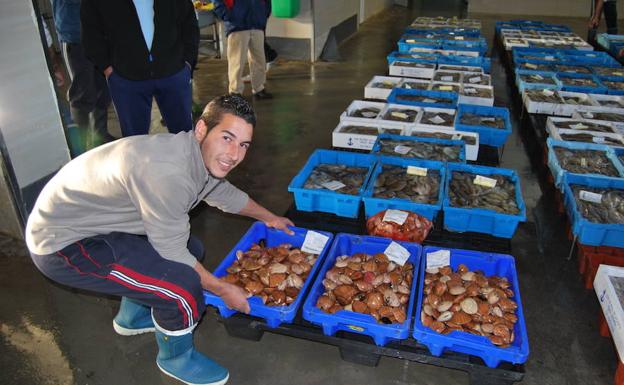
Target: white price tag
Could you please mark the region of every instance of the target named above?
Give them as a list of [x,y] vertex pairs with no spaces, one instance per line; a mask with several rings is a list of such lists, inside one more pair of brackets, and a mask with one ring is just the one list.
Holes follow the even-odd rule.
[[554,95],[554,92],[548,89],[544,89],[542,92],[542,94],[548,97],[549,97]]
[[464,40],[464,37],[462,36],[457,36],[456,35],[455,40]]
[[407,39],[406,42],[411,44],[412,43],[416,43],[416,40],[412,39]]
[[541,75],[537,74],[530,76],[534,79],[539,80],[544,80],[544,79]]
[[453,137],[452,135],[451,140],[462,140],[463,138],[462,134],[456,133],[457,134],[453,134]]
[[464,88],[464,93],[467,94],[476,94],[477,92],[478,91],[474,88]]
[[525,63],[525,67],[533,69],[537,69],[538,67],[537,65],[530,63]]
[[366,118],[375,118],[378,114],[378,113],[370,111],[364,111],[363,113],[362,111],[362,116]]
[[427,253],[426,268],[428,269],[433,268],[437,268],[450,265],[450,250],[442,249],[431,253]]
[[398,224],[399,225],[403,225],[408,216],[408,212],[399,210],[387,209],[383,219],[384,222],[393,222]]
[[612,74],[615,76],[624,76],[624,72],[618,71],[614,71]]
[[583,190],[582,189],[579,193],[579,197],[580,199],[588,202],[600,204],[602,201],[602,194],[595,193]]
[[581,123],[576,123],[578,124],[571,125],[570,128],[576,130],[581,130],[589,128],[589,127]]
[[441,76],[441,81],[446,82],[451,82],[453,81],[453,77],[448,75],[444,76]]
[[605,142],[605,138],[601,136],[593,136],[592,139],[593,142],[599,144],[604,144]]
[[481,121],[484,122],[494,122],[496,120],[495,117],[481,117]]
[[324,187],[332,191],[335,191],[340,189],[346,186],[346,185],[338,181],[334,180],[334,181],[327,182],[320,184]]
[[441,91],[452,91],[454,87],[446,85],[441,85],[443,86],[438,86],[438,89]]
[[423,176],[427,176],[428,170],[429,169],[425,168],[414,166],[408,166],[406,172],[409,175]]
[[301,250],[304,252],[313,254],[320,255],[329,239],[329,237],[325,235],[312,231],[307,231]]
[[589,119],[593,119],[594,117],[594,115],[590,112],[584,112],[583,115],[584,118]]
[[580,163],[582,168],[583,166],[583,168],[587,167],[587,159],[585,158],[581,158]]
[[433,123],[437,125],[438,125],[445,122],[445,120],[438,115],[437,115],[432,118],[429,118],[428,120]]
[[472,77],[468,79],[469,82],[475,84],[473,83],[477,83],[481,82],[482,79],[481,76],[474,76],[476,77]]
[[552,61],[556,59],[555,58],[554,56],[545,56],[544,59],[548,61]]
[[430,99],[431,98],[427,98],[422,101],[424,103],[436,103],[436,100]]
[[473,182],[474,184],[486,187],[492,188],[496,186],[497,180],[479,175],[478,175],[474,178]]
[[384,253],[390,260],[402,266],[403,266],[410,256],[410,252],[403,247],[397,243],[393,241],[386,249]]
[[410,152],[411,151],[411,147],[402,145],[398,145],[394,148],[394,152],[399,154],[404,155]]
[[392,113],[391,111],[391,116],[401,119],[407,119],[408,117],[408,115],[406,113],[397,111],[393,111]]

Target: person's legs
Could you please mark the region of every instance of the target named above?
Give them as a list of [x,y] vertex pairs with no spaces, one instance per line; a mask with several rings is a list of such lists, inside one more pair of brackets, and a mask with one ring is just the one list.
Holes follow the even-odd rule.
[[246,63],[246,56],[249,44],[250,35],[250,31],[238,31],[230,33],[227,38],[227,51],[228,69],[229,93],[236,93],[241,94],[244,90],[244,84],[242,80],[242,75],[243,69]]
[[603,11],[607,28],[607,34],[618,34],[617,19],[617,1],[606,1],[603,5]]
[[250,41],[248,53],[249,57],[252,89],[254,94],[258,93],[264,90],[264,85],[266,81],[266,62],[264,48],[264,33],[260,30],[250,30]]
[[162,116],[170,133],[177,133],[183,131],[189,131],[193,128],[192,115],[191,71],[188,65],[184,65],[182,69],[175,74],[165,78],[154,80],[156,87],[154,95]]
[[154,90],[154,84],[152,80],[138,81],[127,80],[113,71],[107,80],[108,86],[121,128],[122,134],[124,137],[136,135],[148,134],[150,125],[152,101]]

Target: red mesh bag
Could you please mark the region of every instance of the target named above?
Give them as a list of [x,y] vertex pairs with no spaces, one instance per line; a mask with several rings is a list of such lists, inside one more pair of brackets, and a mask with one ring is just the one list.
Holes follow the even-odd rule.
[[408,213],[406,220],[402,225],[392,221],[383,221],[386,210],[378,213],[367,220],[367,230],[369,235],[387,237],[394,240],[421,243],[427,236],[434,225],[430,220],[410,211],[400,210]]

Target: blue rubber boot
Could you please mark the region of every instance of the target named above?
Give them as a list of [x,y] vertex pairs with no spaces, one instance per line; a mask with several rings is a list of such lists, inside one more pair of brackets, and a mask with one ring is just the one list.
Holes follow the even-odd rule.
[[122,297],[120,308],[118,313],[113,321],[113,327],[116,332],[121,335],[126,336],[136,335],[155,331],[154,324],[151,315],[151,308],[135,300],[126,297]]
[[186,384],[193,385],[221,385],[226,383],[229,378],[228,370],[194,349],[192,330],[184,334],[175,336],[164,334],[161,330],[157,329],[155,333],[159,351],[156,362],[161,371],[170,376]]

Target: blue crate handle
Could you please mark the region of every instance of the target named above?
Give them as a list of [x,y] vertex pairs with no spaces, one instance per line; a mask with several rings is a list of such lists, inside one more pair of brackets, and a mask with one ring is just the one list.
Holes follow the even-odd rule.
[[377,321],[375,318],[368,314],[364,314],[346,310],[341,310],[335,313],[336,314],[346,319],[351,320],[357,322],[371,322],[376,323]]

